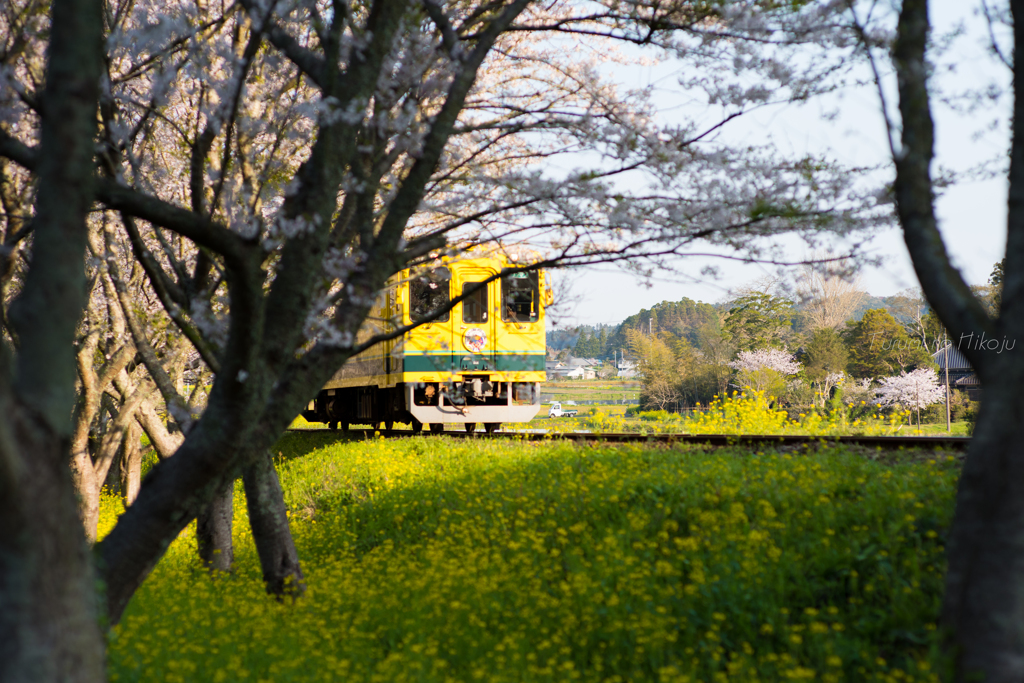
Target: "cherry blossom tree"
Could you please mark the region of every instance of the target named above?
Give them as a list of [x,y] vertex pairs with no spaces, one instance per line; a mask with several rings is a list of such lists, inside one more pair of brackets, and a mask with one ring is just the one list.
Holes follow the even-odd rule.
[[737,379],[741,384],[767,396],[773,392],[777,392],[784,388],[786,378],[799,373],[802,367],[789,352],[783,349],[766,348],[750,351],[742,351],[737,354],[737,358],[728,365],[737,371]]
[[902,372],[897,376],[887,377],[878,379],[879,385],[875,390],[877,395],[876,404],[883,406],[899,406],[905,409],[917,411],[918,425],[920,429],[920,408],[942,401],[945,397],[945,388],[939,384],[936,372],[931,368],[921,368],[908,372]]
[[[635,259],[646,269],[665,258],[713,247],[746,259],[785,260],[775,236],[794,231],[813,246],[824,238],[886,224],[892,212],[863,177],[825,158],[784,158],[768,145],[731,147],[715,136],[730,120],[767,103],[805,99],[836,85],[843,59],[828,54],[838,39],[829,20],[842,6],[821,4],[604,2],[586,10],[573,3],[494,0],[443,5],[435,0],[210,4],[145,1],[104,5],[98,0],[19,1],[5,4],[0,99],[0,156],[28,204],[10,213],[32,220],[5,224],[5,246],[30,252],[2,322],[13,373],[0,378],[0,434],[0,679],[95,681],[103,678],[98,613],[113,624],[180,530],[212,509],[239,476],[243,479],[265,579],[272,590],[287,590],[301,579],[268,449],[329,376],[354,354],[388,337],[365,333],[367,313],[389,278],[483,243],[529,247],[536,257],[522,269]],[[94,219],[105,225],[92,270],[114,315],[182,438],[172,454],[156,466],[110,534],[89,553],[69,467],[76,364],[73,346],[88,299],[84,268]],[[652,45],[686,64],[687,82],[720,114],[714,121],[659,122],[644,91],[619,92],[595,66],[615,42]],[[178,339],[214,379],[203,409],[188,400],[173,371]],[[539,163],[585,151],[602,162],[555,173]],[[132,282],[159,304],[159,323],[138,314]],[[128,415],[136,391],[125,383],[117,391]],[[154,342],[163,325],[174,330],[168,347]],[[821,51],[821,59],[793,60],[799,49]],[[94,569],[104,584],[103,605],[97,605]],[[625,176],[639,176],[631,191],[615,184]],[[96,459],[79,466],[97,478]],[[581,46],[568,51],[550,36]]]

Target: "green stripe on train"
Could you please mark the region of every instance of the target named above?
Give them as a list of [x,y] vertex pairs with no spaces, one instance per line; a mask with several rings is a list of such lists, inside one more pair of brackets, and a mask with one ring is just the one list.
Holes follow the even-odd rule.
[[404,359],[404,372],[430,372],[456,370],[481,371],[485,370],[501,372],[514,371],[545,371],[545,354],[516,354],[489,356],[470,354],[442,354],[420,355],[405,354]]

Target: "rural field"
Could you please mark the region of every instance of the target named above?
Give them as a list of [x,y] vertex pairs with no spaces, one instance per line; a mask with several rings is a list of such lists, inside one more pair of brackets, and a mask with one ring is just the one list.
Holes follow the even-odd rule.
[[[941,598],[944,535],[951,518],[959,461],[945,452],[903,451],[896,455],[851,448],[775,451],[689,447],[594,446],[438,437],[347,439],[338,433],[289,433],[274,449],[309,590],[300,600],[279,603],[264,595],[240,486],[235,495],[236,572],[210,577],[196,559],[193,527],[183,532],[134,599],[109,640],[109,674],[116,681],[838,681],[937,681],[936,620]],[[120,502],[105,497],[101,533],[115,522]]]
[[541,389],[542,394],[547,400],[564,401],[600,401],[610,403],[625,401],[636,401],[639,397],[641,389],[640,383],[635,381],[611,380],[565,380],[542,382]]

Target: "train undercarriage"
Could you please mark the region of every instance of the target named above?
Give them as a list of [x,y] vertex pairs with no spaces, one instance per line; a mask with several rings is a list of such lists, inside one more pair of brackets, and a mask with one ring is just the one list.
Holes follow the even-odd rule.
[[326,423],[332,428],[348,429],[349,425],[362,424],[389,430],[397,423],[410,425],[413,431],[420,432],[426,424],[431,432],[443,432],[445,423],[463,424],[466,431],[472,432],[481,424],[488,433],[497,430],[502,423],[529,422],[540,410],[539,382],[492,381],[489,375],[466,375],[454,381],[435,382],[399,383],[392,387],[380,388],[376,386],[323,389],[303,415],[308,421]]

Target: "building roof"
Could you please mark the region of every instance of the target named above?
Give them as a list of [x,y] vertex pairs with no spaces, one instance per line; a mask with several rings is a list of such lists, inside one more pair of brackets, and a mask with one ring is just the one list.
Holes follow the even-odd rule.
[[973,370],[969,362],[960,350],[950,343],[932,354],[932,357],[938,365],[941,370],[945,370],[948,357],[948,368],[950,371],[963,370]]

